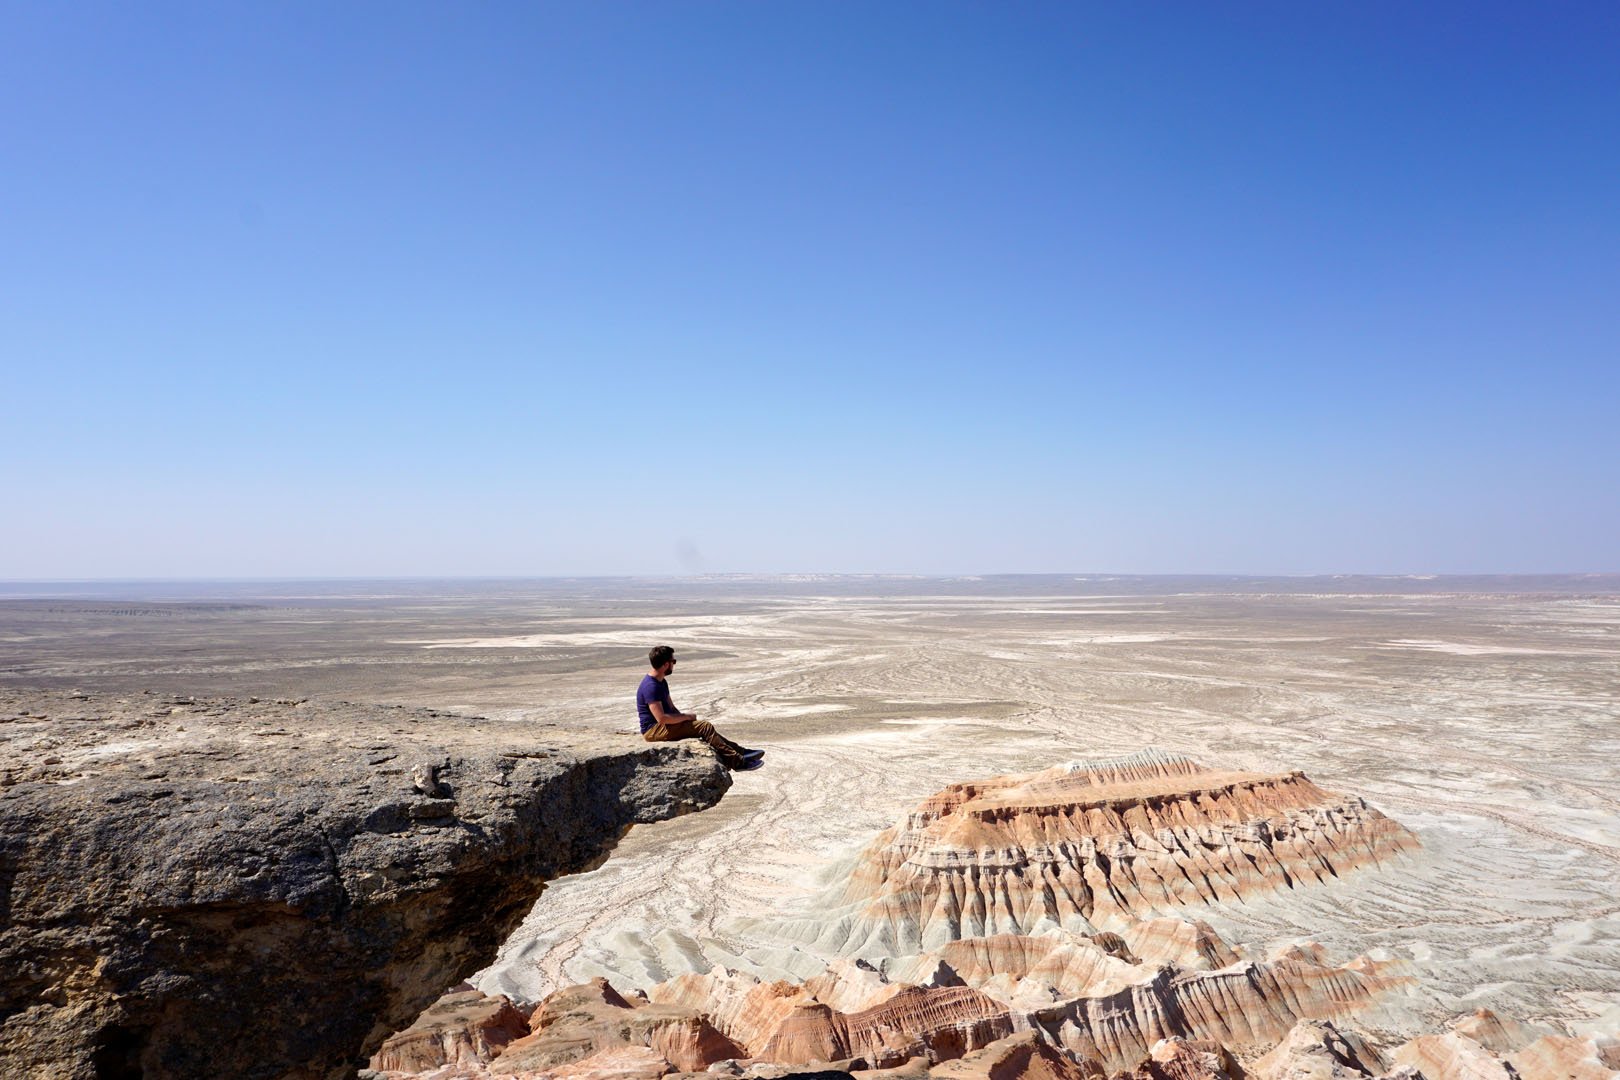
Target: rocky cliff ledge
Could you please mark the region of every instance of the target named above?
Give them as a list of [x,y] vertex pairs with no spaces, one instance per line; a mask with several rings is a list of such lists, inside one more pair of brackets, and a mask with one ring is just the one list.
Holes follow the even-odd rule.
[[489,962],[550,879],[593,866],[630,824],[665,818],[714,804],[730,783],[709,750],[415,709],[338,703],[109,696],[0,690],[0,1072],[9,1077],[161,1077],[305,1078],[351,1076],[388,1033],[405,1027],[449,986]]

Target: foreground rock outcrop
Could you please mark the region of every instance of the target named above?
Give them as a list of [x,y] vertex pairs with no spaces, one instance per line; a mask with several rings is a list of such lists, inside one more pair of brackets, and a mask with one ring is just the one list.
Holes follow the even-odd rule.
[[1211,968],[1198,938],[1215,936],[1204,926],[1183,954],[1141,959],[1121,937],[1056,934],[1037,938],[995,937],[978,943],[965,964],[967,942],[886,966],[893,976],[864,964],[840,962],[806,984],[770,983],[727,972],[682,976],[650,989],[650,1001],[691,1007],[754,1058],[787,1064],[859,1058],[873,1067],[893,1067],[917,1056],[939,1063],[980,1049],[1019,1031],[1034,1031],[1080,1060],[1117,1073],[1141,1064],[1157,1042],[1170,1038],[1215,1042],[1233,1047],[1270,1046],[1301,1018],[1350,1019],[1376,1008],[1382,996],[1407,984],[1405,975],[1365,960],[1338,967],[1313,950],[1291,949],[1264,961],[1237,961]]
[[[1348,1021],[1376,1009],[1381,998],[1411,981],[1398,971],[1365,959],[1338,967],[1312,948],[1291,948],[1265,961],[1243,961],[1205,925],[1164,919],[1138,925],[1128,935],[1001,937],[951,943],[935,953],[899,959],[881,966],[841,959],[807,982],[766,981],[727,969],[678,977],[651,988],[644,997],[626,997],[602,979],[554,992],[535,1010],[531,1033],[480,1059],[494,1076],[552,1073],[607,1052],[639,1047],[656,1051],[670,1070],[694,1072],[736,1059],[790,1066],[841,1061],[863,1069],[899,1069],[914,1061],[931,1067],[976,1054],[1021,1033],[1039,1037],[1042,1054],[1060,1050],[1071,1067],[1110,1073],[1153,1067],[1154,1047],[1168,1039],[1198,1047],[1170,1055],[1182,1065],[1201,1054],[1268,1047],[1284,1037],[1300,1018]],[[380,1071],[424,1074],[442,1066],[472,1064],[468,1057],[449,1052],[423,1054],[422,1028],[435,1026],[432,1013],[387,1043],[372,1064]],[[461,1006],[469,994],[448,997],[442,1011],[460,1006],[470,1018],[511,1008],[502,998],[486,999],[482,1014]],[[466,1037],[439,1042],[463,1047]]]
[[[591,867],[628,826],[711,806],[730,783],[710,751],[424,710],[333,704],[0,691],[0,1067],[5,1077],[334,1077],[350,1075],[390,1032],[404,1028],[448,987],[487,963],[551,878]],[[474,1060],[520,1032],[498,1006],[465,1046],[450,1039],[448,1050]]]
[[[1319,1019],[1300,1019],[1280,1035],[1257,1040],[1257,1030],[1227,1040],[1167,1034],[1142,1050],[1130,1068],[1058,1043],[1048,1030],[1025,1027],[976,1044],[971,1037],[991,1034],[980,1018],[953,1016],[949,1003],[939,1010],[896,1008],[882,1012],[887,1020],[914,1023],[934,1036],[934,1046],[909,1043],[890,1029],[878,1068],[868,1056],[796,1059],[812,1046],[803,1042],[775,1045],[777,1056],[738,1057],[744,1048],[715,1043],[708,1054],[696,1051],[695,1043],[671,1037],[670,1008],[622,997],[601,979],[562,990],[546,1003],[561,1021],[536,1014],[536,1030],[503,1053],[436,1063],[421,1060],[419,1070],[384,1069],[381,1056],[363,1076],[371,1080],[692,1080],[702,1077],[742,1077],[751,1080],[1613,1080],[1620,1075],[1620,1040],[1543,1034],[1526,1044],[1492,1048],[1462,1034],[1466,1021],[1447,1032],[1421,1036],[1384,1053],[1359,1031]],[[970,1039],[938,1038],[953,1028]],[[817,1050],[849,1050],[849,1045],[828,1043]],[[491,1008],[505,1007],[503,999],[487,999]],[[1259,1043],[1274,1043],[1266,1053],[1256,1053]],[[701,1022],[697,1014],[686,1011],[686,1020]]]
[[950,785],[869,844],[828,909],[787,932],[826,951],[865,956],[900,955],[954,940],[1004,934],[1038,934],[1059,928],[1081,933],[1122,927],[1136,919],[1190,906],[1239,900],[1259,892],[1327,883],[1351,869],[1385,860],[1419,846],[1414,835],[1358,798],[1326,792],[1297,771],[1269,774],[1212,770],[1177,755],[1147,752],[1109,761],[1073,764],[1034,774]]

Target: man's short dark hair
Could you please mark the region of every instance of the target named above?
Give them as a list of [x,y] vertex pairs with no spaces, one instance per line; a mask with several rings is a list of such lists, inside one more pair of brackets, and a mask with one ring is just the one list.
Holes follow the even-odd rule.
[[674,649],[667,645],[659,645],[652,648],[649,653],[649,662],[654,669],[659,668],[674,659]]

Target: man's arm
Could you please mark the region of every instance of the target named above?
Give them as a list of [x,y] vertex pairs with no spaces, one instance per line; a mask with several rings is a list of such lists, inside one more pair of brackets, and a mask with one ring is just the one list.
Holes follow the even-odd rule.
[[680,723],[695,720],[695,715],[676,712],[666,714],[661,702],[655,701],[648,704],[648,708],[656,723],[666,725],[674,723]]

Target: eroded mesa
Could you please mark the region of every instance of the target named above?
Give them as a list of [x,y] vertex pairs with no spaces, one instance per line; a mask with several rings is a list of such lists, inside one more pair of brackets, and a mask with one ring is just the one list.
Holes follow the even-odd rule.
[[1414,835],[1358,798],[1324,791],[1299,772],[1264,774],[1210,770],[1182,756],[1148,752],[1107,761],[1066,765],[1034,774],[950,785],[870,843],[829,908],[789,930],[789,935],[839,954],[895,956],[963,938],[1124,928],[1137,919],[1181,908],[1234,901],[1265,891],[1315,886],[1418,846]]

